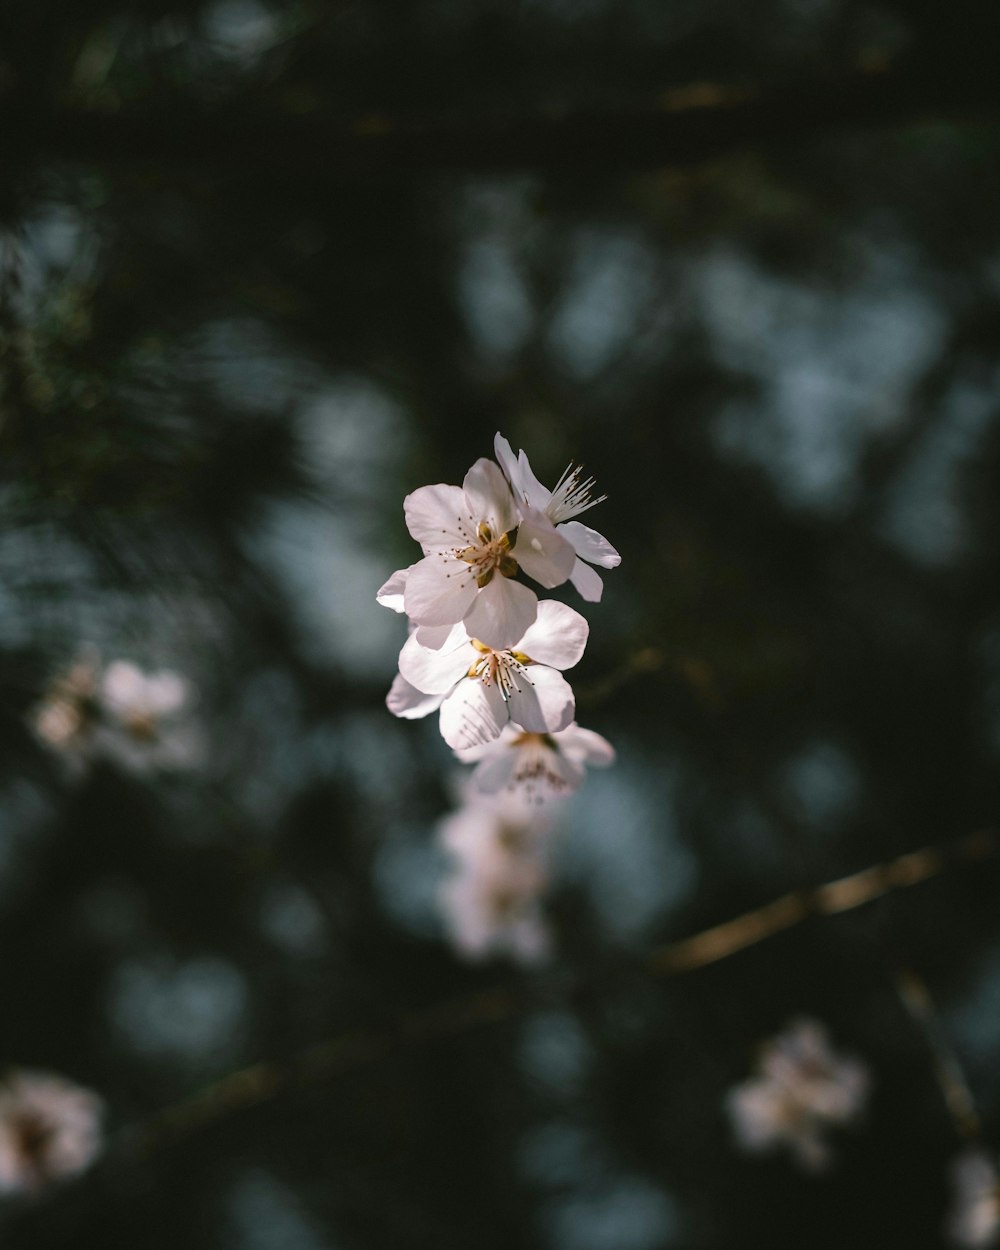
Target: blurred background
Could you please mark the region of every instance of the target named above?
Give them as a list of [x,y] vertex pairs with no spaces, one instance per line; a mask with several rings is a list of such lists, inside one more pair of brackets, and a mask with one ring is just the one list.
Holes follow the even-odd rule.
[[[938,5],[897,0],[300,0],[8,0],[0,17],[0,683],[0,1059],[67,1076],[106,1101],[106,1152],[82,1179],[0,1204],[3,1246],[268,1250],[597,1250],[945,1246],[949,1165],[963,1145],[937,1073],[944,1053],[968,1082],[988,1143],[1000,1128],[1000,873],[988,857],[839,916],[813,918],[716,964],[673,978],[651,975],[647,952],[785,894],[990,827],[997,807],[1000,725],[1000,10],[989,0]],[[580,721],[616,744],[617,766],[592,775],[568,809],[544,906],[553,937],[549,962],[459,958],[437,902],[448,861],[434,830],[453,807],[455,764],[431,720],[395,721],[383,706],[406,624],[373,602],[378,586],[417,553],[403,526],[402,496],[426,482],[457,482],[501,429],[547,484],[579,460],[609,495],[593,522],[620,551],[575,679]],[[738,1149],[725,1094],[752,1071],[759,1043],[802,1015],[824,1022],[836,1048],[868,1064],[873,1089],[863,1122],[835,1138],[835,1164],[821,1176]],[[122,682],[159,673],[167,730],[133,717],[113,742],[86,736],[97,681],[117,661]],[[206,1113],[159,1117],[220,1079],[261,1062],[278,1080],[225,1085]],[[904,969],[920,977],[934,1006],[918,1020],[898,992]],[[447,1028],[399,1028],[446,1003]],[[506,1009],[461,1014],[499,986]]]

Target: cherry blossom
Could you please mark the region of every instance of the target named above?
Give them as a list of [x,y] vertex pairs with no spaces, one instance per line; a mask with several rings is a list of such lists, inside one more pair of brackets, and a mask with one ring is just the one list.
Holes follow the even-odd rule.
[[452,858],[452,870],[441,884],[440,903],[450,938],[458,954],[474,961],[493,953],[507,954],[523,963],[534,963],[546,957],[552,943],[540,904],[547,885],[546,840],[553,826],[542,814],[474,798],[441,823],[438,838]]
[[386,702],[394,715],[410,718],[422,716],[439,707],[441,735],[453,749],[466,749],[495,739],[509,722],[531,733],[556,734],[571,724],[575,710],[574,694],[561,671],[575,666],[585,649],[589,628],[582,615],[555,600],[538,603],[537,619],[509,649],[495,649],[470,636],[463,625],[457,625],[437,651],[421,644],[416,632],[409,637],[399,656],[399,673]]
[[497,432],[494,443],[496,456],[522,509],[547,518],[557,528],[557,532],[571,544],[576,556],[568,577],[584,600],[599,602],[603,592],[602,578],[590,565],[611,569],[620,565],[620,555],[601,534],[574,519],[604,500],[606,496],[592,497],[591,493],[595,486],[594,478],[583,480],[581,467],[569,465],[552,491],[545,488],[533,474],[526,454],[522,449],[515,458],[510,443]]
[[758,1059],[757,1074],[730,1090],[726,1104],[738,1142],[749,1152],[764,1152],[784,1144],[799,1164],[807,1170],[820,1171],[830,1164],[831,1154],[825,1137],[830,1127],[849,1124],[860,1118],[870,1087],[869,1069],[856,1058],[839,1056],[830,1046],[826,1030],[817,1021],[801,1019],[763,1045]]
[[948,1224],[948,1233],[954,1244],[974,1250],[997,1245],[1000,1240],[1000,1175],[995,1161],[981,1150],[968,1150],[954,1161],[951,1171],[954,1202]]
[[423,487],[406,496],[403,507],[410,534],[421,544],[425,558],[393,575],[378,593],[379,601],[396,608],[401,593],[403,609],[417,626],[448,626],[464,621],[469,634],[495,649],[510,648],[536,618],[537,598],[532,589],[513,579],[520,569],[549,589],[566,581],[574,568],[575,552],[566,537],[559,534],[549,516],[528,506],[519,509],[506,479],[493,461],[480,457],[466,475],[462,487],[440,484]]
[[27,1070],[12,1071],[0,1084],[0,1190],[8,1192],[37,1190],[50,1182],[72,1177],[88,1167],[100,1150],[102,1102],[97,1095],[58,1076]]
[[540,803],[552,797],[565,796],[579,788],[585,776],[585,766],[608,766],[614,761],[614,749],[603,737],[572,722],[562,731],[551,733],[531,732],[511,725],[505,726],[498,738],[456,751],[461,761],[478,764],[471,777],[476,787],[485,794],[495,794],[502,791],[521,795],[528,803]]

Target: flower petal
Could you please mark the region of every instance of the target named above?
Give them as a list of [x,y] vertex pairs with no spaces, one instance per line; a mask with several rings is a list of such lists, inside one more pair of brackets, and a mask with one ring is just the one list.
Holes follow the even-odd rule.
[[462,620],[475,599],[477,591],[475,579],[468,564],[441,553],[429,555],[410,568],[404,593],[404,608],[409,617],[418,625],[452,625]]
[[589,602],[600,602],[603,592],[603,582],[599,574],[588,564],[577,558],[570,576],[570,580],[583,599]]
[[376,597],[378,603],[398,613],[402,613],[404,609],[404,592],[409,568],[395,571],[378,591]]
[[517,516],[510,487],[502,472],[492,460],[482,457],[475,462],[466,475],[462,486],[467,504],[476,524],[485,519],[493,528],[495,538],[517,525]]
[[516,749],[506,745],[481,761],[473,773],[473,779],[476,789],[485,794],[497,794],[507,787],[512,781],[515,766],[518,757]]
[[407,681],[400,673],[396,675],[386,699],[386,705],[393,715],[407,719],[417,719],[425,716],[439,707],[443,699],[443,694],[426,694],[418,690]]
[[526,453],[521,449],[518,456],[519,490],[530,506],[543,511],[552,498],[552,492],[543,486],[538,480],[531,469]]
[[426,694],[446,694],[465,674],[475,659],[476,652],[467,641],[463,641],[455,648],[434,650],[422,646],[414,633],[404,645],[399,655],[399,670],[404,679],[412,686]]
[[525,654],[538,664],[545,665],[561,670],[573,667],[583,655],[589,634],[588,622],[575,610],[555,600],[543,600],[538,605],[536,620],[518,641],[514,649]]
[[566,582],[572,572],[576,561],[576,554],[572,545],[556,528],[544,513],[526,505],[523,510],[516,543],[511,553],[521,567],[531,578],[548,589]]
[[494,451],[496,459],[500,465],[514,493],[519,495],[519,472],[517,459],[507,439],[497,432],[494,441]]
[[559,530],[571,543],[579,556],[590,563],[609,569],[617,567],[621,561],[619,553],[602,535],[577,521],[567,521],[559,526]]
[[454,750],[462,749],[497,737],[509,719],[508,706],[495,683],[488,685],[477,679],[466,679],[461,681],[442,703],[440,717],[440,727],[443,738]]
[[537,597],[530,588],[496,574],[487,585],[478,591],[475,601],[465,615],[464,622],[470,637],[476,638],[487,646],[497,650],[510,648],[519,640],[535,619],[538,605]]
[[558,749],[566,758],[576,763],[600,767],[608,766],[615,761],[615,751],[609,742],[597,733],[583,728],[573,723],[555,738]]
[[516,685],[511,686],[507,704],[511,721],[530,732],[543,733],[555,733],[565,728],[572,722],[575,712],[575,698],[571,687],[560,672],[542,665],[528,666],[525,675],[518,675]]
[[442,484],[421,487],[404,498],[404,515],[410,535],[423,546],[425,553],[431,550],[466,546],[470,540],[465,536],[471,519],[463,490],[457,486]]

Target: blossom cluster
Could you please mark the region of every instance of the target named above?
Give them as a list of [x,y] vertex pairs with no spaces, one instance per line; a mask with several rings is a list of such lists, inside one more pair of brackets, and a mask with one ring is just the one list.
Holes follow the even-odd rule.
[[0,1082],[0,1193],[34,1193],[52,1182],[70,1179],[85,1170],[98,1154],[102,1144],[101,1121],[104,1103],[96,1094],[53,1074],[20,1069],[10,1071]]
[[52,680],[48,690],[31,715],[32,728],[41,742],[60,755],[72,771],[79,772],[98,758],[110,759],[132,772],[190,764],[198,754],[197,734],[185,714],[193,700],[189,683],[173,670],[146,673],[130,661],[119,659],[104,665],[93,655],[86,655]]
[[410,630],[386,704],[394,715],[411,720],[438,711],[441,735],[461,762],[475,765],[460,808],[442,821],[438,837],[452,864],[439,901],[456,952],[473,960],[497,952],[527,963],[545,957],[550,943],[541,902],[548,880],[548,863],[560,800],[580,787],[587,765],[609,765],[615,752],[602,737],[575,724],[575,695],[564,674],[582,659],[590,629],[581,613],[561,602],[540,598],[520,574],[548,590],[569,581],[585,601],[598,602],[604,588],[596,567],[616,568],[621,557],[602,535],[575,519],[603,500],[579,468],[570,465],[551,491],[538,482],[523,449],[517,455],[498,432],[494,440],[495,460],[479,458],[459,486],[440,484],[422,487],[405,497],[404,513],[409,532],[422,548],[422,559],[392,575],[377,593],[378,602],[408,617]]
[[614,568],[621,557],[603,536],[574,519],[603,500],[578,467],[569,467],[551,491],[538,482],[522,449],[517,456],[499,432],[494,441],[496,461],[480,457],[467,473],[462,486],[439,484],[422,487],[406,497],[403,510],[410,535],[422,546],[422,559],[392,575],[377,593],[378,602],[408,616],[411,632],[399,656],[399,672],[386,699],[389,710],[409,720],[438,711],[441,734],[461,759],[478,762],[477,776],[485,791],[502,784],[531,786],[539,792],[570,790],[580,783],[583,762],[596,744],[574,725],[575,697],[564,673],[580,661],[588,640],[589,626],[580,612],[558,601],[539,600],[534,590],[517,576],[522,573],[547,590],[569,581],[586,601],[597,602],[602,595],[602,579],[593,566]]
[[854,1056],[841,1056],[831,1046],[826,1030],[819,1022],[805,1018],[796,1020],[761,1047],[754,1075],[731,1089],[725,1103],[738,1143],[749,1152],[762,1152],[785,1146],[799,1165],[812,1172],[828,1168],[832,1158],[827,1136],[833,1128],[854,1124],[864,1111],[871,1083],[868,1067]]

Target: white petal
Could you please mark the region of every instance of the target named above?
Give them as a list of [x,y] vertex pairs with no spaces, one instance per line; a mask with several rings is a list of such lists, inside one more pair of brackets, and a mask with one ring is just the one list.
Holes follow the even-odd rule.
[[516,495],[519,494],[519,474],[518,463],[508,440],[497,431],[494,441],[494,450],[496,458]]
[[452,625],[462,620],[472,604],[477,592],[475,578],[466,562],[439,553],[427,556],[409,569],[404,595],[405,612],[417,625]]
[[510,487],[502,472],[493,461],[484,457],[477,460],[464,478],[463,489],[468,507],[476,522],[487,520],[494,530],[494,537],[498,537],[517,525],[517,515]]
[[494,575],[493,579],[479,591],[471,609],[465,614],[464,623],[469,635],[496,650],[511,648],[535,620],[538,604],[535,594],[527,587],[500,575]]
[[461,681],[442,703],[440,717],[441,734],[448,745],[457,750],[498,737],[509,718],[508,707],[495,684],[486,685],[478,679],[467,679]]
[[526,674],[517,674],[516,685],[510,689],[508,701],[510,719],[525,730],[538,733],[555,733],[565,728],[572,722],[575,712],[575,701],[572,689],[564,677],[557,670],[541,665],[527,666]]
[[418,690],[407,681],[400,673],[396,675],[386,699],[386,705],[393,715],[407,719],[417,719],[425,716],[439,707],[443,699],[443,694],[426,694]]
[[513,649],[528,655],[534,662],[562,670],[573,667],[583,655],[589,633],[589,626],[585,619],[573,609],[555,600],[545,600],[538,604],[536,620],[518,641]]
[[451,643],[457,644],[459,637],[465,638],[465,632],[462,624],[433,626],[423,625],[413,627],[410,622],[418,642],[421,646],[434,650],[439,650]]
[[551,500],[553,494],[539,482],[532,471],[526,454],[522,449],[519,453],[518,461],[519,479],[520,490],[530,506],[543,511]]
[[426,694],[446,694],[465,674],[476,658],[476,654],[470,643],[464,642],[449,650],[444,649],[434,650],[421,646],[415,633],[404,644],[399,657],[399,670],[404,679],[412,686]]
[[480,792],[488,794],[497,794],[507,787],[511,782],[517,758],[516,748],[506,746],[490,755],[480,763],[473,773],[473,779],[476,787]]
[[566,758],[576,763],[600,767],[608,766],[615,761],[615,751],[609,742],[597,733],[583,728],[573,723],[554,739],[558,748]]
[[588,562],[609,569],[617,567],[621,561],[620,555],[602,535],[577,521],[569,521],[559,525],[559,530],[571,543],[580,557]]
[[376,594],[377,603],[401,614],[404,610],[404,592],[409,568],[395,571]]
[[603,583],[599,574],[590,565],[577,558],[569,579],[583,599],[589,602],[600,602],[603,592]]
[[556,528],[544,513],[527,506],[523,510],[516,543],[511,553],[522,569],[534,580],[548,589],[564,583],[569,577],[576,563],[576,554],[572,545]]
[[429,550],[466,546],[470,540],[467,536],[471,519],[463,490],[457,486],[442,484],[421,487],[404,498],[404,515],[410,535],[424,547],[425,553]]

